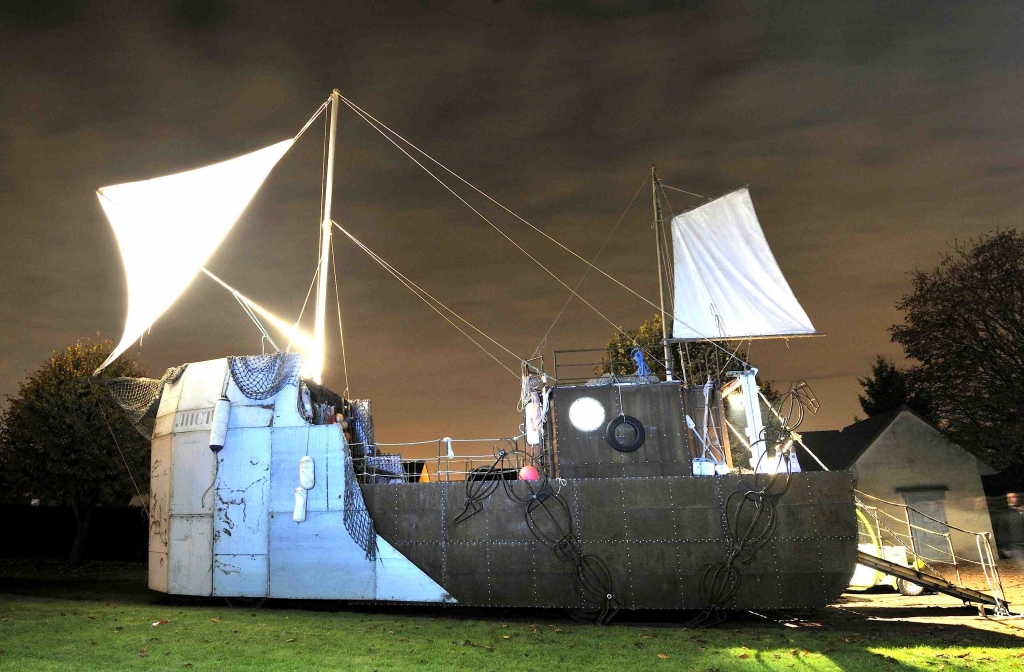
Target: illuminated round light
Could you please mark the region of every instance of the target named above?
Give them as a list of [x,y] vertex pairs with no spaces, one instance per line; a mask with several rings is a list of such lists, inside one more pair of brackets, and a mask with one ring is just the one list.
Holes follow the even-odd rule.
[[584,432],[589,432],[597,429],[602,426],[605,420],[605,409],[596,399],[589,397],[581,397],[572,403],[569,409],[569,419],[572,425],[577,429]]

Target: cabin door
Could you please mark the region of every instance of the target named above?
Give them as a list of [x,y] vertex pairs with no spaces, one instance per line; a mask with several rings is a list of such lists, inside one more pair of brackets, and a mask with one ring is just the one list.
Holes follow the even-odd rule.
[[909,513],[914,549],[919,557],[930,562],[948,563],[952,562],[946,535],[950,532],[947,524],[944,503],[944,491],[935,489],[902,493],[905,501],[910,508]]

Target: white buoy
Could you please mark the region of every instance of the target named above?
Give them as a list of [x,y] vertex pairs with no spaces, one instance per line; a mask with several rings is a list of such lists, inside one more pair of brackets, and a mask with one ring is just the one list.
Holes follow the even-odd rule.
[[306,520],[307,498],[307,491],[303,488],[295,488],[295,505],[293,513],[293,521],[302,523]]
[[214,453],[218,453],[224,446],[228,429],[231,403],[227,396],[222,396],[217,402],[215,407],[211,430],[209,447]]
[[299,463],[299,481],[300,487],[306,490],[312,489],[315,484],[314,463],[312,458],[308,456],[304,456]]
[[536,446],[541,443],[542,409],[540,399],[538,394],[534,391],[524,408],[524,423],[527,443],[531,446]]

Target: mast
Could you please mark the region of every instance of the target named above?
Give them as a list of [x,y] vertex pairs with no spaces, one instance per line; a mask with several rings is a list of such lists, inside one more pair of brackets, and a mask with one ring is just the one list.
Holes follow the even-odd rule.
[[671,355],[670,346],[667,341],[668,334],[665,305],[661,237],[661,233],[663,226],[663,220],[658,193],[658,180],[654,165],[651,166],[652,189],[652,198],[654,214],[654,227],[656,242],[658,278],[663,341],[663,350],[667,381],[673,380],[671,368]]
[[315,355],[316,360],[310,368],[313,381],[319,384],[322,382],[322,373],[325,357],[325,322],[328,266],[331,246],[332,224],[331,210],[332,204],[338,104],[340,92],[334,88],[330,98],[330,126],[325,187],[323,220],[321,226],[321,243],[314,331]]

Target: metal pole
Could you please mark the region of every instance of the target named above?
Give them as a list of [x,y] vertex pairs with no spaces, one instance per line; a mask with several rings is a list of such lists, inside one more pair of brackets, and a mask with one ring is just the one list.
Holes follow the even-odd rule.
[[917,550],[914,536],[909,514],[909,505],[903,505],[910,544],[910,548],[915,558],[915,570],[916,568],[917,562],[920,557]]
[[316,360],[311,368],[312,378],[317,384],[321,384],[325,355],[325,324],[328,271],[332,230],[331,208],[332,204],[337,122],[340,91],[334,89],[330,98],[330,127],[324,200],[324,209],[321,233],[321,244],[314,332],[314,340],[317,351],[314,356]]
[[671,353],[670,346],[667,342],[668,334],[665,306],[661,238],[661,231],[663,226],[662,215],[658,193],[658,180],[654,165],[651,168],[652,186],[652,197],[654,213],[654,226],[656,241],[658,278],[664,354],[666,377],[667,382],[673,380],[671,365]]
[[958,561],[954,553],[950,532],[945,533],[948,551],[949,554],[956,573],[958,583],[959,587],[963,587],[962,579]]

